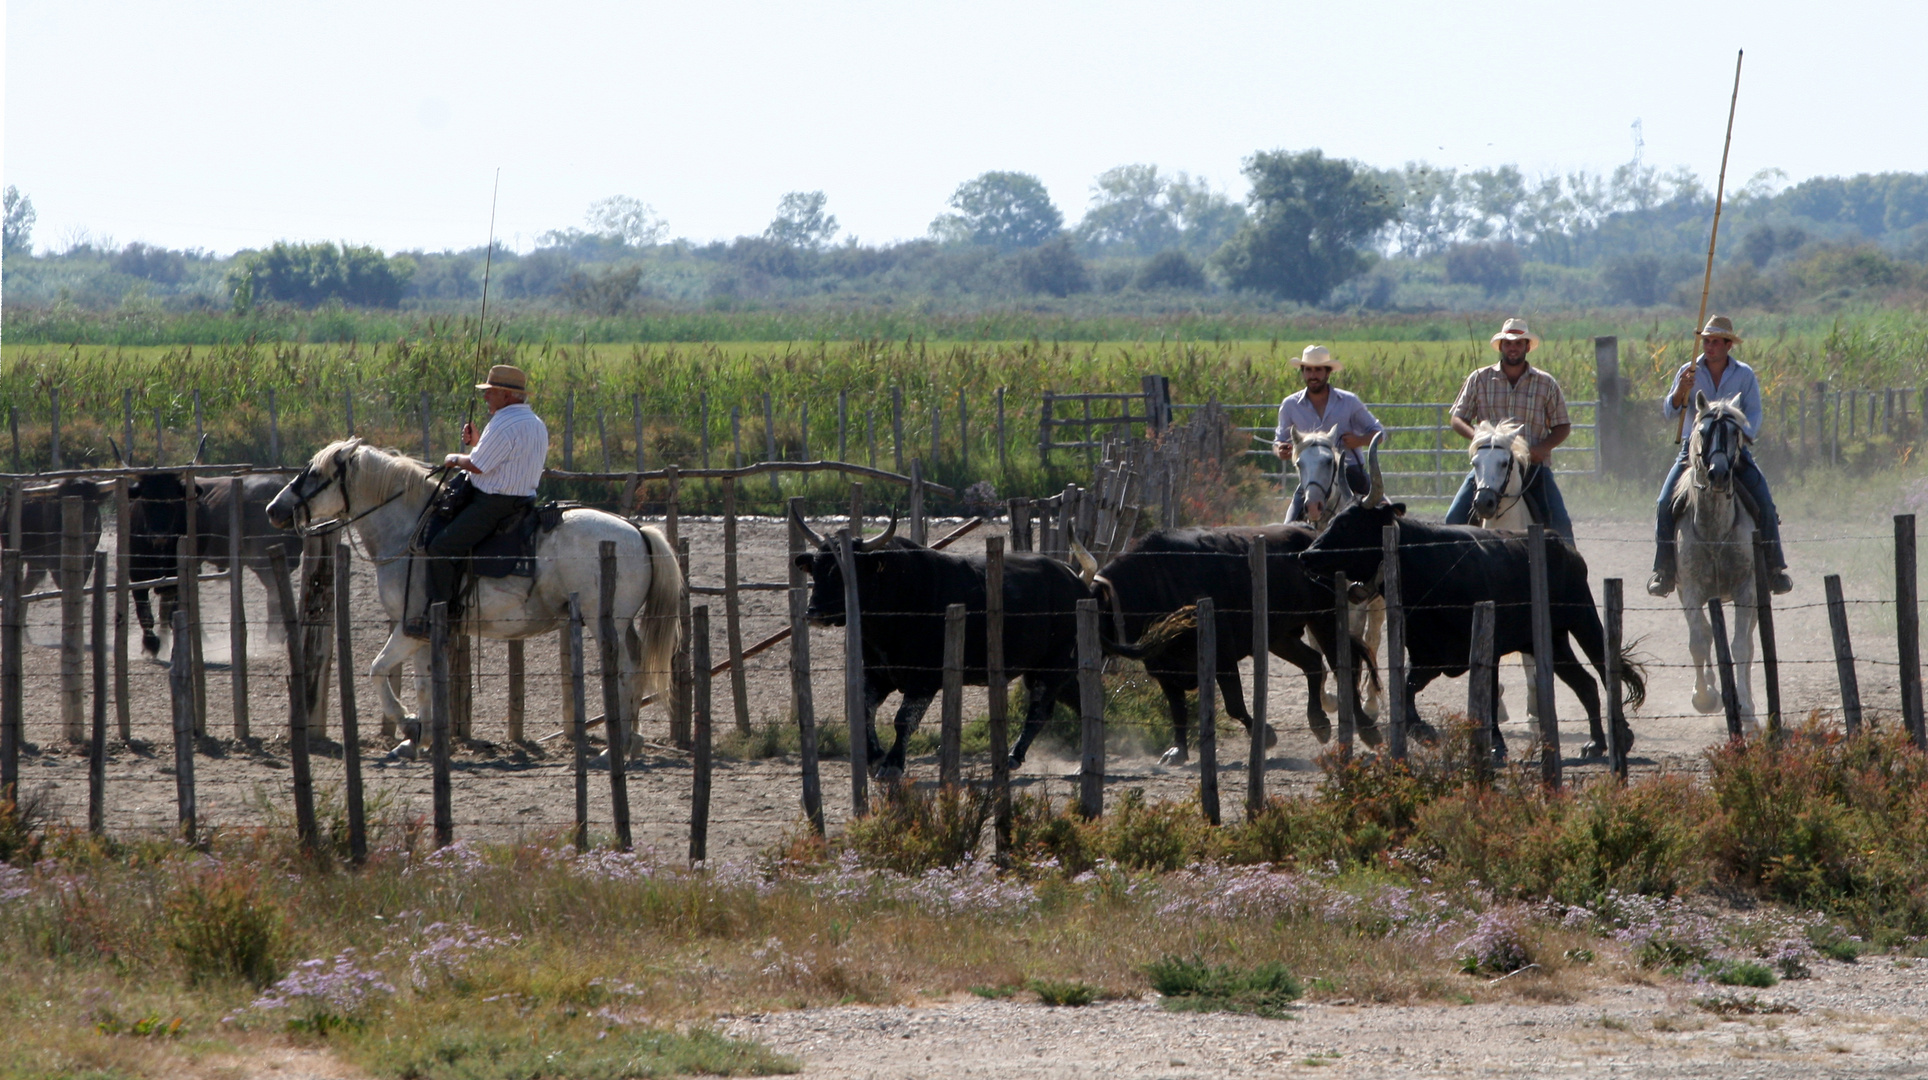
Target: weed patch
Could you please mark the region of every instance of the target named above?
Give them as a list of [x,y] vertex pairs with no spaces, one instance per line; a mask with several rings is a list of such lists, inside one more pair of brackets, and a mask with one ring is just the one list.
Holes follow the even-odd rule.
[[1290,1005],[1303,995],[1303,985],[1280,963],[1270,962],[1248,967],[1228,965],[1209,965],[1197,958],[1165,957],[1147,966],[1145,972],[1155,990],[1162,996],[1161,1007],[1174,1011],[1241,1013],[1271,1018],[1286,1018]]
[[236,978],[258,988],[274,982],[279,975],[279,954],[283,945],[285,920],[279,904],[265,889],[254,870],[240,867],[222,867],[195,873],[177,886],[164,900],[164,935],[191,982]]
[[1028,987],[1037,994],[1043,1004],[1055,1007],[1081,1007],[1091,1004],[1098,996],[1098,988],[1080,981],[1064,981],[1041,979],[1032,979]]

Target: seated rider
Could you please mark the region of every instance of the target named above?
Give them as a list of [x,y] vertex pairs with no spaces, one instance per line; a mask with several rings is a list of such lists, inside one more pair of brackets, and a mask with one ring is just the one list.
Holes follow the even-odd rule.
[[[1752,367],[1730,355],[1733,346],[1742,341],[1728,316],[1713,316],[1700,333],[1702,353],[1694,362],[1681,366],[1662,405],[1665,418],[1678,418],[1679,452],[1657,499],[1656,560],[1648,591],[1653,596],[1667,596],[1676,587],[1677,563],[1673,492],[1688,461],[1694,413],[1692,402],[1697,387],[1711,400],[1740,397],[1739,405],[1746,419],[1745,434],[1750,442],[1758,436],[1763,417],[1760,387]],[[1769,546],[1769,585],[1773,594],[1786,594],[1792,587],[1781,545],[1778,515],[1764,477],[1748,450],[1743,449],[1733,475],[1758,508],[1755,525]]]
[[[1523,497],[1532,518],[1570,542],[1573,538],[1572,526],[1550,464],[1552,451],[1569,437],[1571,425],[1562,390],[1551,375],[1530,365],[1527,356],[1540,340],[1521,318],[1508,318],[1490,341],[1501,357],[1499,364],[1478,369],[1468,376],[1452,408],[1450,420],[1453,431],[1469,441],[1475,437],[1475,425],[1483,421],[1499,424],[1511,419],[1522,424],[1532,467],[1523,479]],[[1444,517],[1446,524],[1463,525],[1470,521],[1477,481],[1470,470]]]
[[[1326,346],[1312,344],[1290,363],[1300,371],[1305,387],[1284,399],[1279,410],[1273,451],[1283,460],[1290,460],[1293,452],[1292,431],[1309,432],[1338,428],[1338,441],[1343,445],[1344,479],[1356,494],[1365,495],[1371,488],[1359,453],[1384,429],[1357,395],[1329,386],[1329,378],[1343,366],[1334,360]],[[1296,490],[1286,518],[1287,523],[1301,521],[1304,514],[1304,492]]]
[[461,560],[496,530],[503,521],[533,502],[544,469],[548,450],[547,425],[526,405],[528,390],[526,374],[515,366],[492,366],[486,383],[477,384],[491,415],[479,439],[472,423],[463,424],[462,442],[473,449],[467,454],[448,454],[444,464],[464,470],[473,476],[474,498],[427,544],[426,604],[420,614],[407,620],[403,631],[410,637],[428,638],[427,604],[450,603],[452,618]]

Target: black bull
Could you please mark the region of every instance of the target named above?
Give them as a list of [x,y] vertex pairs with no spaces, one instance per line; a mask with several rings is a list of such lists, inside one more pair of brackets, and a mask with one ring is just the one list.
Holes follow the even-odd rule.
[[[935,551],[893,536],[894,530],[865,543],[854,553],[862,631],[865,678],[865,734],[871,766],[881,777],[901,776],[909,737],[941,687],[945,609],[954,602],[966,605],[963,679],[967,685],[986,685],[986,559],[982,556],[962,556]],[[1090,590],[1067,565],[1039,554],[1014,553],[1004,556],[1004,654],[1007,677],[1024,677],[1028,699],[1023,731],[1009,753],[1012,765],[1019,765],[1057,700],[1076,710],[1075,618],[1077,601],[1091,598]],[[843,625],[846,617],[843,574],[831,544],[817,537],[817,550],[796,557],[814,581],[806,615],[817,625]],[[896,740],[887,754],[878,741],[872,716],[893,690],[903,694],[894,722]]]
[[[1105,567],[1094,583],[1109,629],[1123,628],[1122,638],[1142,644],[1110,650],[1140,659],[1166,695],[1174,727],[1174,744],[1167,754],[1172,760],[1187,761],[1190,714],[1184,694],[1197,689],[1197,639],[1188,617],[1164,622],[1205,596],[1213,600],[1216,612],[1217,679],[1227,712],[1251,728],[1237,664],[1253,651],[1250,548],[1261,537],[1267,548],[1268,651],[1302,669],[1308,684],[1307,715],[1311,730],[1322,743],[1331,737],[1330,722],[1321,704],[1324,669],[1321,655],[1334,656],[1334,600],[1330,587],[1306,575],[1297,556],[1313,541],[1314,531],[1302,526],[1278,525],[1255,528],[1190,529],[1153,532]],[[1357,708],[1356,683],[1340,690],[1352,696],[1362,738],[1370,745],[1379,743],[1379,732]],[[1364,643],[1354,636],[1352,657],[1370,670]],[[1316,651],[1302,640],[1309,628],[1320,647]],[[1274,745],[1277,737],[1268,724],[1266,745]]]
[[[203,560],[225,568],[230,560],[230,504],[237,480],[242,490],[243,563],[254,572],[267,592],[269,639],[277,639],[283,634],[278,590],[271,577],[270,550],[279,545],[287,554],[291,569],[298,564],[302,544],[300,536],[274,528],[267,519],[266,506],[280,490],[283,481],[272,475],[251,475],[235,478],[212,478],[196,481],[196,571]],[[130,488],[130,580],[134,585],[134,606],[142,631],[142,649],[150,656],[159,655],[160,641],[143,583],[177,575],[179,542],[187,530],[187,491],[179,473],[158,471],[141,474]],[[178,595],[175,586],[158,587],[161,623],[170,623]]]
[[[1340,571],[1356,582],[1375,579],[1382,559],[1382,528],[1397,525],[1397,545],[1409,664],[1406,701],[1390,703],[1402,716],[1416,716],[1414,698],[1434,677],[1460,675],[1469,669],[1473,606],[1486,600],[1496,603],[1494,656],[1533,652],[1528,540],[1516,533],[1415,521],[1404,516],[1404,506],[1381,502],[1377,505],[1356,504],[1343,510],[1300,557],[1309,572],[1324,576]],[[1588,714],[1591,738],[1581,754],[1590,758],[1606,752],[1597,684],[1572,650],[1574,641],[1605,678],[1605,640],[1588,582],[1587,564],[1573,547],[1549,534],[1546,546],[1554,673],[1571,688]],[[1644,701],[1644,670],[1623,652],[1619,659],[1629,709]],[[1621,748],[1632,747],[1633,735],[1623,721],[1617,731]],[[1494,728],[1495,751],[1503,754],[1504,745]]]
[[[101,528],[100,504],[102,489],[92,481],[71,479],[54,486],[26,490],[20,497],[19,512],[23,573],[22,593],[30,592],[43,575],[52,575],[58,570],[62,543],[62,500],[68,496],[82,500],[82,551],[92,553],[99,544]],[[5,535],[11,530],[0,522],[0,546],[11,546]]]

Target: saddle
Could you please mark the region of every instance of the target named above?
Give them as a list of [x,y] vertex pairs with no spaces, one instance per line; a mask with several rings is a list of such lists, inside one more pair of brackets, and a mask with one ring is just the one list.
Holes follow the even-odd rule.
[[[553,501],[539,504],[531,497],[519,511],[505,518],[492,533],[472,549],[466,568],[477,577],[500,578],[511,576],[533,578],[537,572],[535,554],[542,535],[552,531],[560,524],[565,511],[586,505],[576,501]],[[445,487],[426,515],[417,539],[416,550],[424,549],[474,498],[475,491],[466,474],[458,474]]]

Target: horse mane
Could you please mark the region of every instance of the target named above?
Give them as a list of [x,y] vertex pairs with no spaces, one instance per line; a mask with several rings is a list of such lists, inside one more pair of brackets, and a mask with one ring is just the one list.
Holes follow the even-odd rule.
[[1339,429],[1335,426],[1326,429],[1315,431],[1294,431],[1295,441],[1299,447],[1318,445],[1323,445],[1336,451],[1339,447]]
[[1480,449],[1504,445],[1508,447],[1522,469],[1529,463],[1529,446],[1523,434],[1524,424],[1510,419],[1497,424],[1483,420],[1477,426],[1469,448],[1469,458]]
[[376,498],[384,498],[406,485],[424,482],[429,472],[429,466],[397,450],[377,448],[364,442],[359,436],[336,441],[322,448],[311,458],[310,467],[320,470],[333,460],[336,455],[345,451],[352,452],[357,471],[365,478],[361,481],[374,489]]

